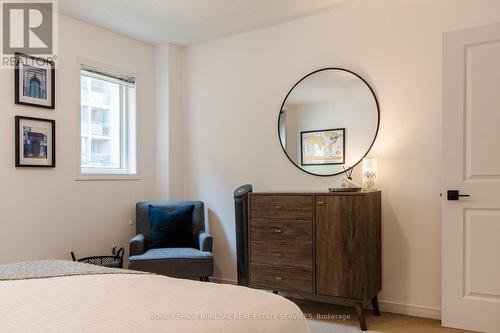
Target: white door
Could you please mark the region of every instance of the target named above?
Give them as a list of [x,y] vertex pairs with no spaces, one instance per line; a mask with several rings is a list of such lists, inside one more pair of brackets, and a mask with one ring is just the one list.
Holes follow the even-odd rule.
[[[481,27],[448,33],[444,37],[444,101],[443,134],[443,169],[442,234],[442,325],[485,332],[500,332],[500,24]],[[447,190],[460,190],[460,194],[466,194],[471,196],[449,201],[447,198]]]

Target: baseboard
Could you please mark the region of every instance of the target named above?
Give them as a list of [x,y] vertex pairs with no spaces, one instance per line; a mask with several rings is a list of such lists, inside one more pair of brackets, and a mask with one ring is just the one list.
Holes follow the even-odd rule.
[[237,281],[235,280],[226,279],[217,277],[210,277],[210,282],[225,284],[237,285]]
[[[406,315],[417,317],[441,320],[441,309],[439,308],[424,306],[408,304],[401,303],[381,300],[379,300],[380,311],[385,312]],[[215,277],[211,277],[210,280],[211,282],[227,284],[237,285],[237,281],[233,280]]]
[[441,318],[441,309],[439,308],[417,305],[408,304],[379,300],[379,304],[381,312],[386,312],[406,315],[418,317],[425,318],[440,320]]

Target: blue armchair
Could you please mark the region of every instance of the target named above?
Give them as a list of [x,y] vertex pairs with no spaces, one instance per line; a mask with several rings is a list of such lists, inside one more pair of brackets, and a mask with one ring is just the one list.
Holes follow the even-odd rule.
[[[136,229],[137,233],[129,242],[130,250],[129,263],[128,268],[134,270],[146,271],[168,276],[182,278],[199,278],[203,281],[208,281],[208,278],[213,275],[212,236],[205,232],[204,209],[204,203],[200,201],[179,201],[177,202],[139,202],[136,206]],[[180,205],[194,205],[193,218],[193,232],[198,248],[157,248],[149,249],[149,245],[151,229],[149,218],[149,207],[152,206],[167,210],[175,208]]]

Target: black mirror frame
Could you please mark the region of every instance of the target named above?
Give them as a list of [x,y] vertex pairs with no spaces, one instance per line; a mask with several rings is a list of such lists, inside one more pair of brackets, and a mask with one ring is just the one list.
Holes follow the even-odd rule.
[[[278,140],[283,151],[285,155],[292,164],[301,171],[314,176],[326,177],[330,177],[338,175],[352,169],[358,165],[368,154],[372,148],[377,138],[379,130],[380,124],[380,109],[378,100],[376,95],[374,91],[367,81],[359,75],[352,71],[348,70],[344,68],[334,67],[326,67],[314,71],[308,74],[301,78],[298,82],[294,84],[285,97],[281,105],[278,115],[277,127],[278,133]],[[377,112],[377,126],[375,134],[373,139],[369,147],[364,155],[355,164],[351,166],[347,169],[336,173],[323,175],[310,172],[305,170],[300,167],[291,159],[287,153],[285,148],[282,143],[280,137],[280,119],[282,111],[287,99],[296,86],[308,77],[319,72],[327,70],[334,70],[343,71],[351,74],[355,76],[361,80],[369,89],[373,96],[376,104]]]

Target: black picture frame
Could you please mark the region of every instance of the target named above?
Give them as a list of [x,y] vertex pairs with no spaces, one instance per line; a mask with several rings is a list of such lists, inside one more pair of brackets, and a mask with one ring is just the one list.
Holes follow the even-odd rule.
[[[16,116],[15,119],[15,166],[18,167],[43,168],[56,168],[56,124],[55,120],[49,119],[39,118],[20,116]],[[32,164],[28,164],[22,163],[21,158],[21,144],[20,135],[21,133],[20,128],[21,124],[21,120],[44,122],[51,124],[51,129],[50,133],[51,137],[51,155],[50,164],[44,165]]]
[[[36,57],[21,53],[15,53],[15,66],[14,73],[15,95],[15,104],[36,107],[50,109],[55,109],[55,66],[54,62],[43,58]],[[21,99],[21,92],[19,88],[20,80],[20,68],[19,63],[22,58],[31,59],[37,63],[50,64],[50,81],[46,85],[51,87],[50,96],[51,96],[50,105],[46,105],[23,101]]]
[[[380,126],[381,118],[379,102],[375,91],[365,79],[353,71],[339,67],[327,67],[315,70],[304,76],[294,84],[285,96],[278,113],[276,130],[278,135],[277,138],[284,154],[289,161],[298,169],[303,172],[313,176],[326,177],[330,177],[342,174],[356,167],[368,154],[371,150],[378,136]],[[377,123],[375,135],[369,147],[361,158],[352,165],[349,165],[348,168],[340,171],[329,174],[321,174],[306,170],[302,168],[289,156],[283,143],[280,139],[280,119],[283,109],[288,98],[296,86],[309,77],[317,73],[324,71],[328,71],[330,70],[339,71],[349,73],[359,78],[369,89],[375,101],[377,114]]]
[[[333,129],[323,129],[319,130],[301,131],[300,134],[300,139],[301,159],[301,166],[312,166],[333,165],[340,165],[345,164],[345,128],[335,128]],[[309,133],[328,132],[330,131],[341,131],[342,133],[342,161],[340,162],[326,163],[308,163],[304,164],[303,138],[303,135]]]

